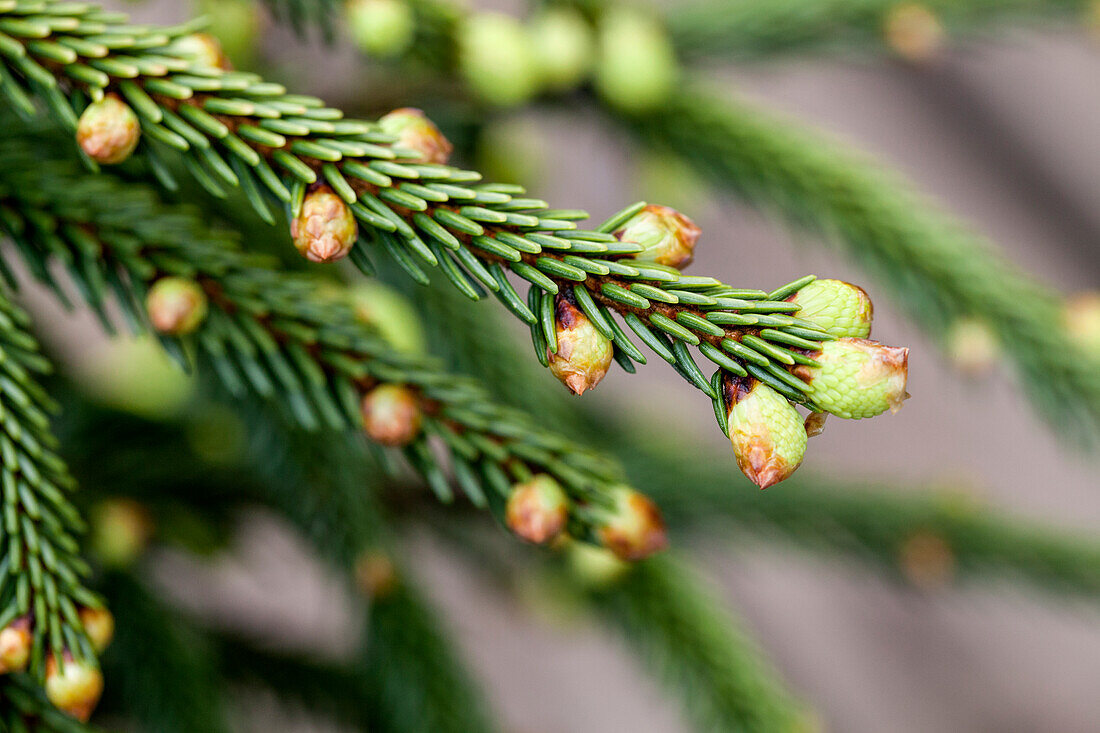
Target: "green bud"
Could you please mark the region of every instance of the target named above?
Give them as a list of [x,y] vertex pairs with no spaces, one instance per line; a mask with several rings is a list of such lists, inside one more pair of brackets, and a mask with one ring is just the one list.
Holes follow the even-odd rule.
[[344,201],[327,186],[321,186],[311,192],[304,198],[299,215],[291,223],[291,233],[295,247],[302,255],[312,262],[324,263],[338,260],[346,256],[354,245],[358,236],[358,227],[353,214]]
[[607,373],[613,359],[613,345],[568,298],[560,294],[555,297],[555,310],[557,345],[557,353],[548,351],[549,370],[577,396],[597,385]]
[[391,594],[396,588],[399,582],[397,569],[390,555],[384,551],[375,549],[363,552],[356,561],[354,571],[356,586],[367,598],[376,599],[383,598]]
[[382,132],[397,136],[399,145],[419,151],[423,163],[446,164],[453,149],[452,145],[422,110],[407,107],[394,110],[378,120]]
[[600,94],[613,106],[630,113],[644,112],[659,106],[672,92],[678,76],[678,69],[674,51],[665,31],[650,13],[619,7],[607,12],[600,20],[596,69],[596,87]]
[[71,652],[65,650],[59,665],[54,654],[47,654],[46,675],[44,688],[48,699],[57,709],[85,723],[90,717],[103,691],[103,678],[99,668],[88,662],[75,660]]
[[746,477],[763,489],[786,479],[801,465],[807,446],[807,430],[800,415],[787,399],[771,388],[750,377],[737,377],[727,373],[724,379],[724,398],[727,411],[727,430],[739,467]]
[[356,319],[375,328],[385,340],[398,350],[406,353],[419,355],[426,353],[426,342],[420,319],[415,309],[407,299],[396,291],[378,282],[372,280],[355,286],[348,291]]
[[1076,295],[1067,301],[1064,311],[1064,323],[1070,338],[1089,354],[1100,359],[1100,292],[1087,292]]
[[530,33],[534,55],[542,85],[549,90],[560,92],[577,87],[588,72],[593,62],[594,42],[592,30],[581,13],[571,7],[550,7],[540,12],[531,22]]
[[569,500],[564,490],[556,480],[545,474],[538,474],[528,481],[515,485],[507,501],[505,516],[507,525],[517,536],[531,543],[544,544],[557,538],[565,528],[569,513]]
[[500,106],[513,106],[523,103],[533,96],[536,90],[538,75],[530,40],[523,26],[515,18],[497,13],[477,13],[470,16],[460,27],[458,35],[459,65],[461,73],[475,93],[487,102]]
[[[218,41],[226,57],[242,68],[250,68],[255,57],[263,19],[257,4],[249,0],[199,0],[197,11],[208,18],[210,32]],[[230,66],[226,60],[226,67]]]
[[650,499],[626,486],[616,486],[611,489],[610,498],[613,504],[610,509],[599,508],[593,510],[599,521],[597,535],[602,545],[622,560],[635,561],[643,559],[667,547],[668,542],[664,521],[657,507]]
[[81,148],[91,159],[103,164],[118,164],[129,158],[137,146],[141,135],[140,123],[135,112],[115,94],[108,94],[101,100],[88,105],[79,118],[76,137]]
[[109,645],[114,635],[115,623],[113,616],[107,608],[100,608],[82,607],[79,611],[79,618],[95,652],[100,655]]
[[995,367],[998,360],[1000,351],[996,337],[988,326],[981,320],[970,318],[962,318],[955,321],[946,332],[946,352],[953,365],[965,374],[974,376],[987,373]]
[[147,313],[154,328],[159,332],[166,335],[179,336],[193,333],[203,322],[208,312],[208,302],[207,297],[201,286],[193,280],[180,277],[163,277],[155,282],[149,290],[146,299]]
[[134,500],[126,498],[111,498],[103,501],[94,507],[91,514],[90,531],[90,545],[92,553],[100,562],[109,567],[124,568],[131,566],[141,555],[147,546],[154,529],[153,520],[144,506]]
[[870,334],[873,315],[873,305],[868,295],[862,288],[843,281],[832,279],[816,279],[786,299],[800,306],[796,315],[823,328],[830,334],[837,337],[867,338]]
[[613,235],[621,241],[633,242],[644,247],[644,251],[632,256],[636,259],[656,262],[663,265],[682,269],[691,263],[695,245],[702,231],[692,220],[670,207],[658,205],[648,205],[618,229]]
[[873,417],[886,411],[897,412],[909,396],[906,390],[908,363],[908,348],[890,347],[874,341],[856,338],[842,338],[821,344],[821,350],[809,355],[822,365],[818,367],[796,366],[793,373],[810,385],[808,397],[822,409],[839,417],[851,419]]
[[33,644],[30,616],[22,616],[14,620],[0,631],[0,675],[16,672],[20,672],[26,669],[29,662]]
[[420,430],[422,416],[416,395],[409,389],[403,386],[394,384],[383,384],[373,389],[364,396],[361,407],[365,431],[371,439],[383,445],[397,447],[407,445],[417,436]]
[[207,33],[193,33],[177,39],[170,47],[173,52],[182,56],[189,57],[196,65],[209,68],[230,69],[231,65],[224,53],[220,43],[215,37]]
[[356,46],[364,52],[375,57],[384,58],[400,56],[411,46],[415,35],[415,18],[412,8],[403,0],[351,0],[347,6],[347,20],[352,39]]
[[623,561],[608,549],[580,541],[569,541],[567,545],[567,561],[573,577],[585,587],[600,590],[610,587],[624,577],[631,567],[629,563]]

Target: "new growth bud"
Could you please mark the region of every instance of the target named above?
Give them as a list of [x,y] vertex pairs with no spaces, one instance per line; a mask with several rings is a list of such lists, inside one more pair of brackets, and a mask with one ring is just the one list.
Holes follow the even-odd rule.
[[619,486],[612,489],[611,498],[614,506],[609,510],[598,510],[602,520],[597,531],[601,544],[622,560],[634,561],[643,559],[667,547],[667,536],[664,521],[657,507],[650,499],[628,487]]
[[379,550],[368,550],[361,554],[355,563],[354,574],[356,585],[363,594],[369,598],[382,598],[388,595],[396,588],[398,581],[397,571],[393,562],[388,554]]
[[723,384],[723,397],[727,411],[727,429],[739,469],[762,490],[787,478],[801,465],[807,446],[808,431],[801,416],[785,397],[766,385],[750,377],[738,377],[726,373]]
[[137,147],[141,134],[139,119],[132,109],[115,94],[109,94],[99,101],[89,104],[79,118],[76,137],[81,149],[94,161],[104,164],[117,164],[126,160]]
[[887,411],[897,412],[909,396],[906,390],[908,366],[908,348],[890,347],[874,341],[856,338],[843,338],[823,343],[819,352],[810,353],[811,357],[820,363],[819,367],[796,366],[793,373],[810,385],[808,396],[813,402],[826,411],[843,418],[854,419],[872,417]]
[[507,501],[505,517],[507,525],[517,536],[531,543],[544,544],[558,537],[565,528],[569,513],[569,500],[564,490],[556,480],[545,474],[540,474],[527,481],[515,485]]
[[1065,304],[1064,317],[1065,326],[1070,337],[1074,341],[1087,353],[1100,359],[1100,292],[1085,292],[1074,296]]
[[886,18],[884,26],[885,40],[890,49],[904,60],[914,63],[928,62],[939,54],[943,46],[945,33],[942,25],[936,15],[925,5],[918,3],[902,3],[891,9]]
[[346,256],[357,240],[358,228],[353,214],[344,201],[327,186],[321,186],[311,192],[304,198],[299,215],[291,222],[291,233],[296,249],[310,261],[320,263],[336,261]]
[[655,20],[651,13],[631,8],[619,7],[604,13],[599,26],[598,58],[596,65],[596,86],[601,95],[613,106],[627,112],[643,112],[659,106],[673,90],[678,73],[675,53],[665,31]]
[[378,120],[382,132],[398,137],[397,143],[401,146],[419,151],[421,155],[420,161],[425,163],[446,164],[453,149],[452,145],[431,120],[419,109],[408,107],[396,109]]
[[458,32],[459,64],[460,71],[472,90],[487,102],[500,106],[513,106],[525,102],[535,93],[538,80],[538,74],[530,41],[525,29],[515,18],[499,13],[473,13],[460,27]]
[[555,91],[564,91],[575,87],[580,83],[592,65],[594,44],[592,30],[583,15],[577,10],[570,7],[555,7],[543,9],[531,22],[531,39],[541,82],[545,88]]
[[418,435],[421,424],[421,414],[416,395],[404,386],[392,384],[384,384],[374,388],[364,396],[361,407],[365,431],[371,439],[383,445],[397,447],[407,445]]
[[87,721],[99,700],[103,689],[103,677],[99,669],[90,663],[76,660],[67,649],[63,654],[61,665],[57,663],[55,656],[51,654],[47,656],[45,691],[48,699],[55,707],[82,722]]
[[28,665],[33,644],[30,616],[23,616],[16,619],[0,631],[0,675],[25,670]]
[[188,57],[198,66],[227,70],[231,68],[231,64],[225,54],[219,41],[209,33],[194,33],[182,37],[173,43],[171,49],[182,56]]
[[97,654],[101,654],[109,645],[114,635],[115,624],[113,616],[106,608],[98,608],[82,607],[79,612],[79,617],[90,642]]
[[92,509],[90,541],[91,549],[100,562],[111,567],[125,568],[133,564],[144,551],[154,530],[153,520],[148,511],[142,504],[127,498],[111,498],[103,501]]
[[1000,351],[996,336],[985,322],[972,318],[960,318],[951,325],[946,334],[946,352],[953,365],[967,375],[975,376],[987,373],[996,366]]
[[620,241],[633,242],[642,246],[644,251],[632,256],[637,259],[656,262],[663,265],[682,269],[691,263],[695,245],[701,233],[700,229],[692,220],[670,207],[658,205],[648,205],[621,226],[613,235]]
[[548,352],[549,367],[552,373],[576,395],[580,395],[597,385],[607,373],[613,359],[613,343],[599,331],[576,305],[560,293],[555,300],[557,352]]
[[790,296],[786,299],[800,306],[797,316],[819,326],[835,337],[845,337],[866,338],[870,335],[873,315],[873,305],[868,295],[862,288],[843,281],[832,279],[817,279]]
[[159,333],[175,336],[185,335],[194,332],[202,323],[207,315],[208,305],[207,297],[200,285],[189,279],[178,277],[164,277],[154,283],[146,296],[146,310],[153,326]]
[[347,6],[347,18],[353,42],[365,53],[382,58],[399,56],[407,50],[412,43],[415,33],[415,18],[411,7],[403,0],[351,0]]

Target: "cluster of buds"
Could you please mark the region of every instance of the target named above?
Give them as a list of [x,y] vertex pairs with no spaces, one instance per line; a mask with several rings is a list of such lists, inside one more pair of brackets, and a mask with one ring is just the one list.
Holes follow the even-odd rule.
[[152,324],[157,331],[165,335],[180,336],[192,333],[202,324],[208,312],[208,299],[201,286],[195,281],[180,277],[169,276],[160,279],[150,288],[146,298],[146,310]]
[[670,207],[658,205],[647,205],[615,231],[614,235],[619,241],[632,242],[644,247],[641,252],[632,256],[636,259],[655,262],[662,265],[682,269],[691,263],[695,245],[701,233],[700,228],[689,218]]
[[886,43],[891,50],[901,58],[912,63],[925,63],[935,58],[942,50],[945,39],[945,31],[939,19],[927,6],[920,3],[909,2],[899,4],[892,8],[887,15],[884,24],[884,34]]
[[415,19],[413,11],[409,4],[403,0],[350,0],[346,9],[350,33],[353,41],[364,53],[380,58],[390,58],[402,55],[412,44],[415,33]]
[[613,360],[614,348],[611,340],[602,334],[567,294],[557,294],[554,301],[557,349],[548,349],[548,361],[551,372],[575,394],[580,395],[597,385],[607,373]]
[[197,66],[226,70],[230,70],[232,66],[224,52],[220,43],[216,38],[207,33],[193,33],[180,38],[172,44],[171,50],[178,54],[190,58]]
[[610,490],[611,507],[592,508],[592,512],[597,521],[597,536],[601,544],[621,560],[634,561],[643,559],[667,547],[668,541],[664,521],[656,505],[647,497],[626,486],[616,486]]
[[738,466],[745,475],[762,489],[788,478],[801,464],[806,450],[808,432],[799,413],[789,401],[773,389],[753,378],[733,376],[727,373],[723,381],[723,395],[727,416],[727,433],[733,447]]
[[396,136],[398,145],[420,152],[420,162],[435,164],[446,164],[453,149],[452,145],[433,122],[420,109],[408,107],[394,110],[379,119],[378,123],[382,132]]
[[507,501],[505,513],[506,523],[510,530],[522,539],[535,544],[546,544],[558,538],[565,529],[569,516],[569,499],[561,485],[549,475],[539,474],[529,480],[515,485]]
[[291,234],[295,248],[311,262],[323,263],[335,261],[347,256],[356,242],[358,235],[358,227],[354,216],[347,204],[330,187],[322,185],[312,190],[304,197],[298,216],[291,221]]
[[395,384],[382,384],[371,389],[362,399],[361,410],[365,432],[374,441],[384,446],[399,447],[409,444],[420,432],[422,416],[416,393],[404,386]]
[[140,121],[134,111],[115,94],[108,94],[100,100],[88,105],[79,118],[76,134],[77,142],[85,154],[94,161],[104,164],[118,164],[129,158],[138,145],[141,135]]

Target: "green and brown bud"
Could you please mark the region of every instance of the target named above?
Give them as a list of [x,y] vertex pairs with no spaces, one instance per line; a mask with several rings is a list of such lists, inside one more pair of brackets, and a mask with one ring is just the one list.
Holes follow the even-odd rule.
[[887,15],[884,24],[884,35],[887,46],[902,59],[914,63],[925,63],[939,55],[943,48],[945,39],[945,31],[938,17],[924,4],[913,2],[906,2],[894,6]]
[[20,672],[26,669],[29,661],[33,645],[32,624],[29,616],[23,616],[16,619],[0,631],[0,675],[15,672]]
[[136,148],[141,136],[140,122],[134,111],[115,94],[108,94],[98,101],[88,105],[80,116],[76,133],[78,143],[85,154],[98,163],[107,164],[117,164],[127,160]]
[[384,384],[374,388],[364,396],[361,407],[364,429],[371,439],[383,445],[395,447],[407,445],[419,434],[422,416],[416,395],[409,389],[403,386],[394,384]]
[[193,280],[171,276],[161,278],[150,288],[146,298],[146,310],[152,324],[157,331],[165,335],[180,336],[194,332],[204,322],[208,309],[208,299],[201,286]]
[[530,34],[542,86],[553,91],[565,91],[576,87],[583,79],[593,64],[594,41],[592,29],[582,14],[574,8],[562,6],[545,8],[532,20]]
[[842,338],[823,343],[820,350],[808,355],[820,363],[819,367],[797,366],[791,371],[810,386],[808,397],[823,410],[843,418],[856,419],[876,416],[886,411],[897,412],[909,396],[906,390],[908,367],[908,349],[903,347],[890,347],[874,341],[856,338]]
[[380,550],[369,550],[362,553],[357,560],[354,569],[354,574],[356,585],[367,598],[383,598],[389,595],[398,585],[398,576],[396,568],[389,554]]
[[347,204],[329,187],[321,186],[307,194],[303,201],[299,214],[291,223],[291,233],[296,249],[311,262],[324,263],[338,260],[346,256],[354,245],[358,236],[358,228],[355,218]]
[[602,545],[622,560],[631,561],[640,560],[666,548],[668,543],[664,521],[657,506],[647,497],[626,486],[617,486],[611,490],[610,495],[613,505],[610,510],[600,509],[597,513],[599,520],[597,535]]
[[401,146],[419,151],[421,155],[421,163],[446,164],[453,149],[452,145],[421,109],[407,107],[396,109],[378,120],[382,132],[398,137],[397,143]]
[[598,53],[595,74],[597,91],[613,106],[630,113],[644,112],[658,107],[673,91],[678,74],[678,68],[673,47],[665,31],[650,12],[618,6],[604,14],[599,24]]
[[525,29],[515,18],[499,13],[473,13],[458,29],[459,69],[468,84],[475,93],[489,103],[503,107],[515,106],[528,100],[537,91],[538,73],[530,39]]
[[200,32],[187,35],[180,38],[172,44],[171,50],[182,56],[188,57],[198,66],[227,70],[231,69],[231,65],[223,50],[220,42],[212,35]]
[[670,207],[658,205],[648,205],[614,232],[614,236],[620,241],[632,242],[640,245],[645,249],[632,257],[641,260],[652,261],[664,265],[682,269],[691,263],[695,245],[701,233],[700,229],[691,219]]
[[726,373],[723,382],[723,397],[727,412],[727,430],[739,468],[751,481],[763,489],[786,479],[800,466],[806,451],[808,432],[801,416],[789,401],[773,389],[751,377],[739,377]]
[[873,316],[873,305],[867,293],[860,287],[843,281],[832,279],[818,279],[805,286],[786,299],[800,306],[797,316],[819,326],[835,337],[867,338],[870,334]]
[[403,0],[350,0],[346,8],[350,34],[353,41],[359,49],[370,55],[381,58],[400,57],[411,45],[415,35],[415,18],[412,8]]
[[91,513],[90,532],[90,546],[93,553],[104,565],[122,568],[131,566],[145,550],[154,531],[153,520],[145,506],[129,498],[111,498],[103,501],[94,507]]
[[932,590],[944,587],[950,583],[954,575],[956,562],[955,554],[945,539],[938,534],[925,530],[918,530],[909,536],[899,549],[898,558],[900,569],[905,578],[915,586],[924,590]]
[[564,490],[556,480],[545,474],[538,474],[528,481],[515,485],[507,502],[505,516],[507,525],[518,537],[535,544],[544,544],[557,538],[565,528],[569,514],[569,500]]
[[580,541],[571,541],[566,544],[567,561],[573,577],[584,587],[600,590],[606,589],[619,581],[629,572],[631,565],[620,558],[609,549]]
[[548,351],[549,370],[577,396],[597,385],[607,373],[613,360],[613,343],[598,330],[578,307],[566,297],[559,294],[555,300],[555,310],[557,349],[556,353]]
[[47,655],[45,690],[47,698],[56,708],[84,723],[89,719],[103,691],[103,675],[97,667],[87,662],[75,660],[71,653],[65,650],[60,666],[53,654]]
[[1066,330],[1071,339],[1076,343],[1087,353],[1100,359],[1100,292],[1085,292],[1074,296],[1068,300],[1065,306],[1063,316]]
[[109,645],[113,637],[115,628],[115,622],[112,614],[105,608],[82,607],[79,612],[79,618],[96,654],[101,654]]

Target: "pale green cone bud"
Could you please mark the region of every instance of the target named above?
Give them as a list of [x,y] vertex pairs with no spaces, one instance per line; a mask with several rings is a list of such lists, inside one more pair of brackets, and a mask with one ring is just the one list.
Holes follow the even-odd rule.
[[422,416],[416,395],[409,389],[403,386],[391,384],[383,384],[369,391],[363,399],[361,409],[365,431],[371,439],[383,445],[398,447],[406,445],[416,437],[420,430]]
[[614,506],[609,510],[599,509],[600,519],[597,532],[601,544],[621,560],[634,561],[640,560],[666,548],[668,543],[664,521],[657,507],[649,498],[626,486],[617,486],[612,489],[610,496]]
[[163,277],[155,282],[149,290],[146,299],[146,311],[153,326],[159,333],[175,336],[185,335],[193,332],[203,323],[208,311],[208,299],[201,286],[193,280],[179,277]]
[[453,149],[452,145],[431,120],[420,109],[407,107],[394,110],[378,120],[381,131],[398,137],[397,144],[404,147],[419,151],[421,155],[420,161],[425,163],[446,164]]
[[569,514],[569,500],[564,490],[556,480],[545,474],[538,474],[528,481],[516,484],[507,501],[505,515],[506,523],[510,530],[522,539],[535,544],[544,544],[557,538],[565,528]]
[[1100,292],[1086,292],[1074,296],[1066,303],[1064,311],[1064,323],[1070,338],[1089,354],[1100,359]]
[[595,74],[597,90],[610,104],[627,112],[642,112],[658,107],[673,91],[678,75],[678,69],[674,51],[665,31],[650,13],[622,7],[605,12],[599,24],[598,53]]
[[355,286],[348,291],[356,319],[375,328],[384,339],[397,350],[407,353],[420,355],[426,353],[426,343],[422,325],[417,313],[410,301],[396,291],[376,281],[372,280]]
[[727,430],[739,468],[751,481],[763,489],[786,479],[800,466],[806,451],[808,435],[801,416],[787,399],[771,388],[750,377],[739,377],[727,374],[723,380],[724,398],[727,411]]
[[524,28],[515,18],[497,13],[474,13],[460,26],[458,34],[459,66],[462,75],[475,93],[487,102],[500,106],[513,106],[523,103],[534,95],[539,78],[530,39]]
[[109,645],[114,635],[115,625],[113,615],[105,608],[98,608],[82,607],[79,612],[79,618],[96,654],[101,654]]
[[566,91],[579,85],[592,66],[595,46],[592,29],[581,13],[571,7],[551,7],[540,12],[531,22],[530,33],[535,58],[541,82],[544,87],[553,91]]
[[298,216],[291,223],[291,233],[295,247],[302,255],[312,262],[322,263],[336,261],[346,256],[354,245],[358,236],[358,227],[353,214],[344,201],[327,186],[321,186],[305,196]]
[[844,337],[866,338],[870,335],[873,316],[873,305],[867,293],[860,287],[843,281],[832,279],[817,279],[787,298],[787,300],[800,306],[800,310],[794,315],[820,326],[833,336]]
[[347,5],[347,20],[351,37],[356,46],[364,52],[375,57],[384,58],[396,57],[404,53],[412,44],[415,34],[415,18],[412,8],[403,0],[351,0]]
[[823,343],[820,351],[808,355],[820,363],[820,367],[797,366],[791,371],[810,386],[808,397],[822,409],[839,417],[850,419],[873,417],[886,411],[897,412],[909,396],[906,390],[908,366],[908,348],[887,346],[871,340],[852,338],[843,338]]
[[555,301],[555,310],[557,345],[557,353],[548,352],[549,370],[577,396],[597,385],[607,373],[613,360],[613,343],[597,329],[579,308],[562,295],[557,295]]
[[972,376],[982,375],[992,370],[996,365],[1000,355],[1000,349],[995,335],[983,321],[970,318],[963,318],[955,321],[948,330],[946,336],[946,352],[953,365],[965,374]]
[[700,228],[688,217],[670,207],[658,205],[648,205],[615,231],[614,236],[620,241],[631,242],[641,245],[644,250],[632,256],[636,259],[656,262],[663,265],[682,269],[691,263],[695,245],[701,233]]
[[231,68],[231,64],[224,53],[220,43],[215,37],[207,33],[194,33],[182,37],[175,41],[170,47],[173,52],[189,58],[196,64],[203,67],[227,70]]
[[78,143],[83,151],[94,161],[104,164],[117,164],[127,160],[136,148],[141,136],[140,122],[135,112],[115,94],[108,94],[101,100],[88,105],[79,118],[76,135]]
[[16,619],[0,631],[0,675],[16,672],[20,672],[26,669],[29,661],[33,645],[30,616],[24,616]]
[[87,662],[77,661],[67,649],[62,656],[62,664],[58,664],[53,654],[47,655],[45,690],[47,698],[56,708],[80,721],[85,722],[89,719],[103,691],[103,675],[97,667]]

